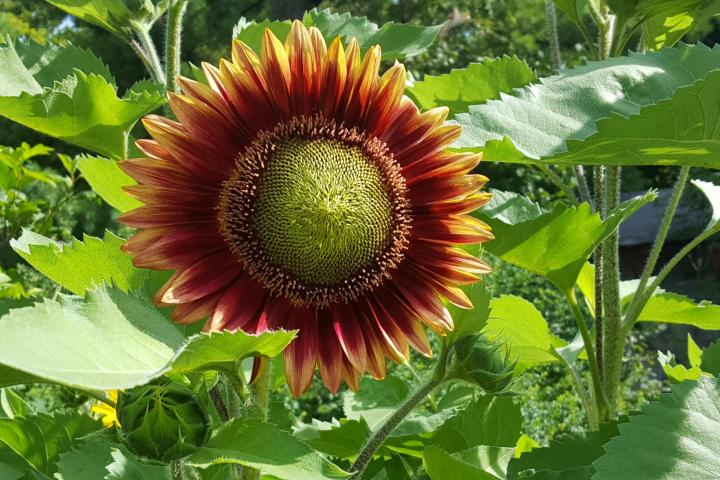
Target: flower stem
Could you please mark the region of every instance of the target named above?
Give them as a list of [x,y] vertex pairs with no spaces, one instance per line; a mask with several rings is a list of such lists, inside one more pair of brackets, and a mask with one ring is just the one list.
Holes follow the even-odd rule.
[[576,196],[573,191],[551,167],[543,164],[539,164],[538,167],[546,176],[562,190],[566,197],[573,205],[577,205],[578,201]]
[[546,14],[548,30],[548,34],[552,59],[554,68],[558,72],[561,68],[562,64],[557,27],[557,19],[555,7],[553,0],[546,0]]
[[678,263],[697,246],[705,240],[714,235],[720,232],[720,224],[712,228],[707,229],[697,236],[677,253],[661,270],[647,289],[642,294],[641,298],[638,302],[636,312],[634,317],[626,317],[623,326],[623,333],[627,335],[637,319],[637,318],[651,296]]
[[574,292],[569,292],[566,296],[576,320],[586,351],[592,379],[593,387],[594,399],[597,409],[598,417],[603,418],[608,408],[607,402],[600,376],[598,363],[595,354],[594,344],[591,337],[584,318],[579,306]]
[[[612,417],[616,404],[620,378],[624,340],[622,335],[621,320],[622,322],[619,289],[620,278],[619,263],[619,237],[617,229],[604,240],[602,249],[603,261],[602,283],[603,293],[603,322],[602,333],[603,341],[602,366],[604,389],[607,396],[610,409],[609,413]],[[605,209],[606,215],[617,207],[620,197],[621,167],[615,166],[608,166],[605,181]]]
[[[594,254],[595,276],[595,310],[594,314],[595,318],[596,342],[595,349],[600,379],[602,380],[604,376],[603,367],[603,328],[604,324],[603,305],[603,246],[602,243],[596,247]],[[601,218],[604,218],[606,213],[604,209],[604,182],[606,167],[602,166],[594,167],[594,177],[595,211],[600,214]]]
[[640,302],[644,294],[646,287],[655,268],[669,231],[690,172],[690,167],[682,167],[679,172],[676,182],[654,242],[648,257],[635,294],[625,316],[625,324],[634,322],[639,313],[638,308]]
[[169,92],[178,92],[178,87],[175,79],[180,75],[180,69],[182,34],[182,22],[188,4],[188,0],[174,0],[171,4],[168,10],[165,52],[165,62],[166,90]]
[[576,392],[581,402],[586,413],[589,428],[594,431],[598,429],[599,427],[597,412],[590,399],[576,366],[573,364],[569,364],[568,368],[570,372]]
[[151,37],[147,26],[133,22],[133,29],[137,38],[137,42],[133,41],[137,44],[134,48],[145,64],[152,76],[155,82],[164,85],[166,82],[164,70],[161,63],[154,43]]
[[415,407],[422,403],[431,393],[435,388],[446,380],[447,363],[450,349],[444,340],[438,357],[432,377],[419,387],[402,402],[391,416],[387,418],[376,432],[370,438],[350,468],[350,472],[354,473],[349,480],[360,480],[364,472],[376,451],[381,447],[387,437]]
[[359,480],[367,467],[374,454],[382,445],[387,437],[415,407],[419,405],[441,382],[434,376],[428,381],[422,385],[405,400],[371,437],[349,470],[354,473],[350,480]]

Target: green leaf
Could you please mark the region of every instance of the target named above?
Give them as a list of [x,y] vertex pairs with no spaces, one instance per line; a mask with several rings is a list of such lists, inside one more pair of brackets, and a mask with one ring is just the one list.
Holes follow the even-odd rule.
[[703,2],[704,6],[696,6],[677,13],[671,12],[670,16],[666,14],[657,15],[647,20],[643,23],[643,36],[645,47],[658,50],[664,47],[673,47],[694,26],[720,13],[720,2],[716,0]]
[[558,9],[559,9],[569,17],[574,24],[580,26],[584,26],[583,19],[583,9],[586,2],[585,0],[554,0],[554,2]]
[[[176,326],[145,301],[117,290],[89,290],[85,302],[75,298],[64,298],[59,302],[48,299],[36,306],[13,310],[0,319],[0,330],[4,331],[0,343],[0,363],[11,370],[0,369],[0,385],[31,382],[40,379],[82,389],[95,390],[123,389],[147,383],[165,373],[184,373],[196,370],[227,368],[250,356],[273,356],[279,354],[294,337],[294,332],[269,332],[255,336],[238,331],[195,335],[187,339]],[[29,375],[24,377],[16,372],[24,372]]]
[[91,438],[69,452],[61,454],[58,463],[58,470],[63,480],[167,480],[170,476],[170,467],[163,465],[152,465],[141,462],[123,446],[111,443],[101,437]]
[[482,63],[469,64],[467,68],[461,69],[453,69],[450,73],[437,76],[426,75],[423,80],[406,89],[406,93],[411,97],[420,108],[425,110],[440,106],[449,106],[451,116],[461,112],[467,112],[470,105],[483,103],[488,100],[500,98],[501,93],[508,93],[515,89],[537,81],[537,77],[527,63],[515,56],[511,57],[504,56],[499,58],[488,58]]
[[304,14],[303,23],[307,26],[315,26],[320,30],[325,38],[330,39],[340,35],[346,42],[352,37],[357,38],[361,49],[364,50],[374,45],[380,45],[383,59],[388,60],[399,59],[418,55],[426,51],[433,43],[442,26],[425,26],[405,24],[398,24],[391,22],[386,23],[379,27],[375,24],[368,21],[366,17],[354,17],[347,13],[341,14],[333,13],[328,9],[322,10],[314,9]]
[[258,469],[264,474],[283,480],[310,480],[334,478],[346,478],[350,475],[289,433],[281,430],[270,424],[239,420],[234,420],[220,428],[205,446],[199,449],[187,459],[188,463],[202,468],[217,464],[234,463]]
[[651,191],[646,194],[624,202],[603,221],[586,203],[573,208],[559,204],[550,213],[543,213],[531,202],[517,195],[506,193],[487,209],[480,209],[474,213],[492,227],[495,239],[484,244],[484,249],[505,261],[547,278],[564,292],[571,292],[579,275],[596,246],[616,229],[626,219],[643,206],[656,198],[656,193]]
[[15,97],[24,92],[31,94],[42,94],[45,88],[52,88],[56,82],[64,79],[69,76],[73,76],[76,70],[101,76],[109,83],[114,83],[113,77],[107,67],[90,51],[70,45],[62,46],[52,44],[43,46],[31,40],[25,41],[14,41],[9,37],[0,37],[0,64],[4,65],[0,73],[0,97]]
[[116,161],[97,156],[82,155],[77,158],[77,165],[83,177],[97,194],[110,205],[121,212],[125,212],[141,206],[143,203],[131,196],[123,190],[123,187],[136,184],[133,179],[120,169]]
[[713,87],[719,80],[720,72],[713,72],[720,63],[720,45],[712,49],[699,44],[613,58],[588,64],[542,80],[540,84],[515,91],[514,95],[469,108],[469,112],[457,115],[455,121],[463,127],[463,133],[454,146],[463,150],[484,151],[486,161],[529,163],[688,165],[718,167],[717,156],[717,110],[720,106],[720,94]]
[[131,90],[123,98],[118,98],[115,88],[103,76],[93,73],[87,74],[75,69],[73,75],[55,78],[56,83],[39,91],[26,91],[10,96],[0,96],[0,114],[13,121],[48,135],[113,158],[124,158],[127,145],[127,135],[138,119],[165,103],[164,97],[157,92],[143,91],[139,93]]
[[472,335],[481,331],[486,323],[490,312],[490,300],[491,296],[482,282],[477,282],[463,289],[473,304],[473,309],[463,309],[449,303],[447,306],[453,320],[454,325],[454,329],[446,334],[445,340],[446,344],[450,345],[467,336]]
[[[524,479],[541,480],[590,480],[595,471],[592,465],[593,462],[604,454],[603,445],[618,434],[617,422],[607,424],[602,424],[598,431],[590,432],[565,434],[551,441],[547,447],[535,448],[528,452],[523,453],[520,457],[511,460],[508,469],[508,480]],[[621,421],[627,421],[624,416]]]
[[365,421],[343,419],[339,421],[325,422],[313,419],[311,424],[301,424],[294,428],[294,436],[307,443],[313,448],[325,454],[335,457],[347,459],[351,459],[358,455],[372,433]]
[[605,454],[593,464],[597,471],[592,480],[635,480],[641,478],[645,480],[677,479],[690,480],[704,480],[715,477],[720,470],[720,413],[717,408],[720,403],[720,380],[703,377],[698,382],[688,381],[674,386],[671,393],[662,395],[661,399],[646,406],[640,415],[630,417],[628,422],[619,426],[620,434],[605,445]]
[[483,332],[490,339],[500,343],[506,343],[509,350],[510,359],[517,362],[516,372],[521,372],[530,367],[547,363],[560,361],[554,349],[565,344],[562,340],[550,334],[548,324],[541,314],[532,303],[517,296],[504,295],[491,301],[491,313]]
[[13,418],[27,416],[34,414],[32,407],[19,395],[13,390],[9,388],[4,388],[0,390],[0,417]]
[[123,38],[129,37],[126,31],[128,26],[127,22],[133,14],[122,0],[46,0],[51,4],[80,19],[87,22],[101,27]]
[[720,330],[720,306],[714,305],[706,301],[697,303],[685,296],[668,292],[654,295],[650,298],[638,317],[638,321],[645,322],[679,324],[691,325],[706,330]]
[[480,480],[501,480],[506,478],[504,474],[507,464],[513,455],[514,448],[488,447],[477,447],[456,453],[452,455],[438,447],[431,445],[423,451],[423,465],[431,480],[463,480],[467,479]]
[[67,451],[75,445],[79,438],[102,428],[100,422],[86,415],[72,412],[66,413],[57,413],[52,416],[41,414],[11,419],[0,419],[0,443],[24,459],[31,466],[44,474],[51,474],[54,470],[59,454]]
[[704,349],[702,353],[702,357],[701,370],[715,376],[720,375],[720,339]]
[[[260,22],[252,21],[247,21],[243,16],[233,29],[233,38],[242,41],[258,54],[261,50],[264,32],[267,28],[281,40],[284,41],[289,33],[291,28],[291,23],[289,20],[281,21],[273,21],[266,19]],[[201,74],[202,70],[195,68]]]
[[435,431],[431,438],[431,443],[441,447],[450,453],[454,453],[481,445],[500,447],[514,447],[521,435],[522,417],[519,405],[515,404],[511,398],[486,395],[479,398],[454,416],[450,418]]
[[21,257],[46,276],[76,295],[84,296],[87,290],[105,284],[114,286],[124,291],[137,291],[142,288],[148,276],[148,271],[139,269],[133,266],[131,257],[120,250],[125,240],[107,231],[103,239],[85,235],[82,241],[75,239],[68,245],[62,244],[51,239],[24,229],[20,238],[11,240],[10,245]]

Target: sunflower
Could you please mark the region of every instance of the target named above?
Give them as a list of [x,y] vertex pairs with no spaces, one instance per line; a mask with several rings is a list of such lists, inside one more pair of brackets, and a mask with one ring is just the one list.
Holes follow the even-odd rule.
[[477,244],[492,238],[487,225],[466,214],[487,203],[490,194],[478,192],[488,178],[470,173],[480,162],[480,155],[445,151],[461,132],[458,126],[444,124],[448,109],[438,108],[422,113],[404,93],[405,68],[398,63],[379,76],[381,54],[379,46],[370,47],[363,56],[355,38],[345,47],[338,37],[327,47],[320,32],[295,21],[284,44],[266,29],[259,58],[245,43],[234,41],[231,62],[222,60],[219,67],[203,64],[208,85],[183,78],[178,79],[184,95],[167,94],[177,121],[150,114],[143,122],[153,139],[137,141],[146,158],[123,161],[122,168],[139,183],[126,189],[145,204],[121,217],[123,224],[141,229],[123,246],[137,267],[175,271],[154,298],[159,305],[174,306],[173,318],[185,324],[207,317],[206,331],[241,329],[254,334],[273,329],[298,329],[298,336],[285,352],[285,367],[289,388],[296,397],[309,388],[317,365],[324,382],[334,393],[343,380],[357,390],[359,374],[366,372],[379,379],[386,374],[386,357],[399,362],[407,360],[410,346],[428,356],[432,354],[423,325],[441,334],[454,327],[441,299],[465,308],[473,307],[459,285],[470,284],[489,271],[488,266],[459,247],[463,244]]

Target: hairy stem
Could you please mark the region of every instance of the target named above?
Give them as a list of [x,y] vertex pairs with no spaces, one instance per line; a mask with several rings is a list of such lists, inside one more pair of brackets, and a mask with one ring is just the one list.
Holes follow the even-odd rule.
[[416,407],[439,385],[440,381],[434,375],[431,379],[421,386],[407,398],[370,438],[365,446],[350,469],[353,474],[350,480],[359,480],[372,458],[374,454],[382,445],[387,437],[415,407]]
[[381,447],[387,437],[401,422],[408,415],[421,403],[430,395],[433,390],[445,380],[449,353],[449,348],[447,344],[443,342],[432,377],[419,387],[402,402],[391,416],[387,418],[377,431],[370,438],[350,468],[350,470],[353,474],[349,480],[359,480],[362,476],[364,472],[376,451]]
[[[617,398],[624,345],[624,337],[621,330],[621,312],[619,286],[620,281],[619,258],[619,237],[617,229],[603,241],[603,247],[603,335],[603,381],[610,408],[609,414],[612,416],[617,402]],[[620,201],[621,167],[617,166],[608,166],[605,182],[605,208],[607,214],[616,208]]]
[[600,377],[598,363],[596,358],[594,345],[585,320],[579,306],[574,292],[570,292],[566,296],[576,320],[586,351],[592,379],[593,387],[594,399],[599,418],[603,418],[608,409],[607,400],[605,395]]
[[[403,363],[408,369],[413,377],[418,383],[423,382],[420,376],[415,369],[411,364],[409,360]],[[438,412],[438,404],[433,395],[429,394],[427,397],[427,400],[433,412]]]
[[575,365],[571,363],[568,367],[576,392],[586,413],[587,420],[589,429],[594,431],[598,429],[599,425],[597,412],[589,397],[583,382]]
[[174,480],[185,480],[185,474],[184,476],[182,461],[180,460],[175,460],[170,463],[171,479]]
[[267,365],[260,371],[256,380],[255,381],[253,391],[253,410],[257,418],[261,419],[264,423],[268,421],[269,412],[268,411],[271,391],[271,373],[272,365]]
[[164,85],[166,82],[164,69],[163,68],[154,43],[149,33],[149,29],[144,25],[134,23],[133,28],[143,55],[147,60],[147,65],[152,76],[155,82]]
[[686,185],[690,170],[690,167],[682,167],[679,172],[672,194],[667,206],[654,242],[648,257],[635,294],[625,316],[625,323],[629,322],[634,323],[635,319],[639,313],[638,306],[646,287],[655,268],[668,234],[678,206]]
[[155,82],[159,82],[157,77],[158,73],[155,68],[148,54],[144,49],[140,43],[135,39],[130,39],[129,44],[132,49],[136,54],[143,64],[145,68]]
[[578,183],[578,187],[580,194],[580,199],[584,202],[588,203],[592,208],[594,204],[590,192],[584,168],[582,165],[576,165],[574,168],[575,175]]
[[[595,346],[596,360],[599,367],[599,375],[602,380],[604,378],[603,365],[603,328],[604,324],[603,305],[603,245],[601,244],[596,247],[594,254],[595,274],[595,310],[594,314],[595,318],[596,342]],[[594,167],[594,177],[595,211],[600,214],[601,218],[605,218],[604,201],[604,183],[606,167],[602,166]]]
[[553,0],[546,0],[545,4],[546,8],[546,15],[548,31],[548,37],[550,45],[551,56],[554,68],[557,71],[561,69],[562,63],[557,26],[557,19],[555,7]]
[[[623,327],[623,333],[627,335],[637,319],[637,317],[653,294],[669,274],[685,256],[686,256],[698,245],[710,237],[720,232],[720,225],[713,228],[709,228],[697,236],[680,250],[661,270],[647,289],[641,295],[634,318],[626,317]],[[639,291],[636,295],[641,293]]]
[[572,204],[577,205],[578,201],[573,191],[551,167],[543,164],[539,164],[538,167],[553,183],[561,189],[567,198]]
[[188,0],[174,0],[168,9],[165,51],[165,59],[166,91],[178,93],[179,89],[176,82],[176,78],[180,75],[181,47],[182,37],[182,22],[188,4]]
[[230,418],[229,413],[221,394],[218,384],[213,387],[209,392],[210,397],[217,411],[220,418],[223,422],[227,422]]

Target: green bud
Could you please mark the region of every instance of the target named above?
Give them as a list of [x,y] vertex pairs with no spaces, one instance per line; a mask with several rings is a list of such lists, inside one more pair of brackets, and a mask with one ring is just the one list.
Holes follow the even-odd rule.
[[118,418],[121,425],[120,434],[123,441],[135,454],[149,459],[166,462],[182,458],[192,453],[207,441],[211,432],[210,418],[206,407],[200,402],[189,388],[165,380],[160,382],[134,388],[120,394],[117,405]]
[[503,347],[487,339],[482,335],[478,334],[461,339],[453,347],[453,355],[448,376],[464,380],[479,386],[488,393],[494,395],[502,395],[508,393],[512,385],[515,362],[509,361],[509,352]]

